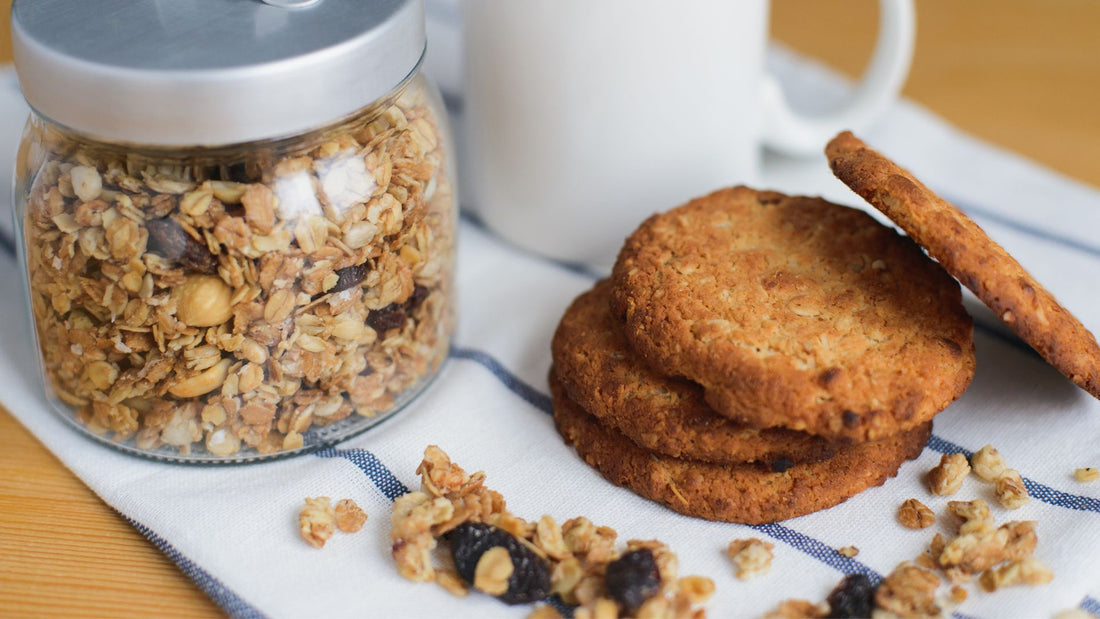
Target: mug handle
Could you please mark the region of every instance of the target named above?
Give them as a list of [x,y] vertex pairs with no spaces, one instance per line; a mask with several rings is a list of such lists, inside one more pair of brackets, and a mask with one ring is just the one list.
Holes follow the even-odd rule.
[[777,79],[773,76],[765,76],[763,91],[764,128],[763,139],[766,145],[786,154],[797,155],[820,154],[824,144],[838,132],[845,129],[857,130],[878,118],[896,98],[905,80],[913,53],[915,26],[915,10],[913,0],[880,0],[879,30],[872,59],[861,81],[853,92],[851,97],[841,108],[823,115],[808,116],[797,113],[790,106]]

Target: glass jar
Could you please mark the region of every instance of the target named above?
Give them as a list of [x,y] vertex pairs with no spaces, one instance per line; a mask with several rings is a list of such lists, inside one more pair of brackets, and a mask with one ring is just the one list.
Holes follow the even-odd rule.
[[[456,213],[451,144],[440,97],[418,71],[424,47],[422,6],[410,0],[368,19],[359,0],[323,0],[298,9],[222,0],[228,32],[252,33],[252,40],[195,39],[187,24],[210,21],[190,3],[158,5],[175,13],[169,22],[150,14],[147,0],[110,0],[110,4],[134,10],[124,25],[105,21],[127,13],[58,0],[17,1],[13,9],[13,39],[21,85],[32,109],[17,159],[14,202],[31,310],[47,396],[61,415],[89,434],[124,450],[177,462],[242,462],[311,450],[363,431],[403,407],[428,384],[446,356],[454,322],[453,266]],[[63,33],[70,21],[87,35],[114,28],[154,34],[155,50],[129,49],[132,39],[69,56]],[[279,31],[305,33],[276,49],[263,24],[281,23]],[[245,61],[224,66],[221,59],[234,50]],[[47,9],[65,6],[61,25]]]

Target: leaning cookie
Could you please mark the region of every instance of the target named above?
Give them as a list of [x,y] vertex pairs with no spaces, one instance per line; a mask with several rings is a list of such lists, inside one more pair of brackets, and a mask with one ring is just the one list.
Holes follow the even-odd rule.
[[863,441],[891,436],[927,422],[959,396],[971,382],[974,369],[973,330],[957,283],[914,243],[860,211],[821,200],[737,187],[721,190],[646,220],[625,242],[613,271],[612,310],[624,323],[623,334],[648,365],[662,374],[687,378],[704,386],[706,401],[722,415],[759,427],[785,427],[832,439]]
[[835,506],[869,487],[880,485],[895,475],[902,462],[919,456],[932,430],[929,422],[894,437],[846,448],[827,460],[793,466],[781,473],[757,464],[721,465],[661,456],[642,449],[616,430],[603,426],[578,405],[559,393],[553,399],[555,424],[567,443],[572,444],[580,456],[611,482],[686,515],[712,520],[750,524],[760,524],[792,518]]
[[895,222],[947,270],[1003,319],[1005,323],[1052,365],[1093,396],[1100,398],[1100,348],[1094,336],[1010,255],[965,214],[930,190],[908,172],[848,132],[840,134],[827,145],[826,154],[835,175],[857,193]]
[[700,386],[685,380],[661,376],[645,366],[629,347],[609,309],[610,281],[603,280],[577,298],[564,313],[552,340],[553,371],[550,383],[560,382],[568,396],[605,424],[618,430],[643,448],[666,455],[716,463],[739,463],[763,461],[782,466],[786,463],[816,461],[831,455],[837,445],[804,433],[782,429],[756,430],[715,413],[705,402]]

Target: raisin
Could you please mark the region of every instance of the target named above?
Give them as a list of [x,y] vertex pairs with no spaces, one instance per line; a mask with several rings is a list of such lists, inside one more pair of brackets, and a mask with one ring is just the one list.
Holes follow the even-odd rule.
[[659,591],[661,582],[658,568],[651,550],[643,548],[628,552],[607,566],[605,576],[606,586],[612,597],[632,616],[645,602]]
[[794,466],[794,462],[788,458],[784,457],[780,457],[772,461],[770,467],[772,472],[777,473],[783,473],[785,472]]
[[399,329],[404,327],[407,316],[402,305],[394,303],[386,306],[380,309],[371,311],[368,315],[366,321],[376,332],[383,333],[391,329]]
[[868,576],[861,574],[852,574],[845,577],[829,595],[827,601],[830,607],[828,618],[851,618],[870,617],[874,606],[873,601],[875,587]]
[[149,220],[145,223],[149,234],[148,251],[176,263],[186,270],[203,273],[212,273],[216,266],[216,259],[206,246],[198,242],[189,235],[170,217]]
[[369,268],[366,263],[354,265],[339,269],[334,272],[338,275],[338,280],[334,286],[326,292],[330,293],[337,293],[357,285],[363,281],[369,272]]
[[413,312],[420,306],[430,293],[429,289],[422,285],[419,284],[415,285],[412,293],[405,303],[405,307],[409,313]]
[[457,571],[469,583],[473,582],[478,561],[485,552],[494,547],[502,547],[507,550],[512,561],[514,570],[508,581],[508,588],[506,592],[496,597],[508,604],[522,604],[545,599],[550,593],[551,568],[548,563],[506,531],[488,524],[467,522],[460,525],[447,534]]

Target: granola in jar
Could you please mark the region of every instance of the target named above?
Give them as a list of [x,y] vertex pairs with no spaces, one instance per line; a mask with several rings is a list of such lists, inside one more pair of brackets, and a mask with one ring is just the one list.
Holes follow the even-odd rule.
[[19,158],[23,206],[23,238],[32,312],[47,386],[58,403],[88,431],[135,451],[176,460],[247,460],[328,443],[365,428],[402,406],[426,384],[446,356],[453,326],[452,285],[456,207],[443,109],[423,78],[415,74],[384,99],[335,124],[290,138],[208,149],[156,149],[92,140],[32,114]]

